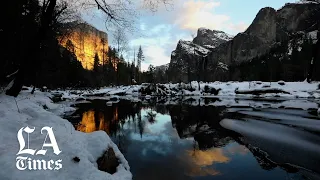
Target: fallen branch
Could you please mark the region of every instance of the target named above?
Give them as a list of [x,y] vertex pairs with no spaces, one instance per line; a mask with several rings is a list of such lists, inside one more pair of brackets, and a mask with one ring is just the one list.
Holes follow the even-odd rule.
[[16,98],[14,98],[17,108],[17,109],[20,114],[20,108],[19,110],[18,104],[16,100]]
[[13,73],[6,76],[6,78],[9,78],[13,76],[19,72],[19,68],[17,71],[13,72]]

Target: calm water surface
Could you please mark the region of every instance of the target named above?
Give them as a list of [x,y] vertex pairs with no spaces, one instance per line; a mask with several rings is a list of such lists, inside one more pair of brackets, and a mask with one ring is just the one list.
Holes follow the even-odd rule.
[[129,162],[135,180],[148,180],[159,179],[163,180],[174,179],[199,179],[203,180],[210,179],[320,179],[320,134],[313,127],[320,127],[318,117],[309,112],[301,110],[271,109],[257,109],[237,107],[192,106],[183,104],[173,105],[163,105],[135,103],[127,101],[122,101],[112,106],[107,106],[105,101],[96,100],[89,104],[81,104],[78,111],[69,119],[78,131],[89,132],[101,130],[108,133]]

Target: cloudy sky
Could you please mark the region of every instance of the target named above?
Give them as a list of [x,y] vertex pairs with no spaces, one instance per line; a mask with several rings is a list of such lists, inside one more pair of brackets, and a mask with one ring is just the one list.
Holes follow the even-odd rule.
[[[129,41],[130,49],[125,57],[131,61],[133,58],[133,49],[137,49],[141,44],[145,57],[145,62],[142,63],[142,70],[146,70],[150,64],[157,66],[165,64],[170,62],[170,57],[171,53],[175,48],[179,39],[192,40],[192,35],[196,35],[197,29],[201,27],[205,27],[210,29],[221,30],[232,35],[234,35],[245,30],[251,23],[260,9],[264,7],[271,7],[278,9],[288,2],[294,2],[297,0],[173,0],[172,6],[163,6],[159,7],[158,11],[154,13],[147,11],[143,12],[137,24],[139,32],[138,34],[129,34]],[[112,32],[106,30],[103,16],[102,16],[97,13],[96,16],[90,17],[86,17],[84,19],[99,29],[105,31],[109,34],[109,43],[113,46],[112,37]]]

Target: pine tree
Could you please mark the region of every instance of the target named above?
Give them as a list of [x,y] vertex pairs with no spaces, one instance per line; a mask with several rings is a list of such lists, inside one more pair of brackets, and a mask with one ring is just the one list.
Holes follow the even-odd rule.
[[98,73],[100,64],[99,63],[100,61],[97,53],[95,53],[94,60],[93,71],[96,73]]
[[154,79],[155,73],[155,67],[153,65],[149,65],[147,75],[147,79],[148,83],[154,83],[155,81],[155,77]]
[[140,72],[141,70],[141,62],[144,61],[145,58],[142,50],[142,47],[140,46],[138,51],[137,58],[137,66],[139,70]]
[[141,80],[141,75],[140,77],[141,71],[141,62],[144,61],[144,57],[143,53],[142,48],[140,45],[137,56],[137,61],[138,75],[138,79],[139,83]]

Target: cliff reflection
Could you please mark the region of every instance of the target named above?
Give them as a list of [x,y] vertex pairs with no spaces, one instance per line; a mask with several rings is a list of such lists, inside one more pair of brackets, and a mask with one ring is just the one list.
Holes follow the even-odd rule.
[[[312,171],[318,172],[316,165],[319,161],[319,156],[314,149],[308,148],[304,144],[318,146],[319,136],[308,133],[301,130],[297,131],[292,127],[288,128],[265,121],[260,122],[260,119],[241,121],[247,117],[236,112],[229,112],[225,107],[203,106],[193,106],[184,104],[172,105],[146,105],[142,103],[135,103],[128,101],[122,101],[110,107],[103,101],[96,100],[89,106],[80,107],[77,113],[82,117],[75,126],[77,130],[87,133],[100,130],[105,131],[118,146],[129,162],[134,175],[138,179],[147,179],[154,176],[164,179],[188,179],[196,177],[225,176],[229,179],[237,178],[236,174],[231,173],[230,167],[244,168],[236,172],[245,178],[260,177],[259,172],[271,179],[275,178],[282,179],[289,173],[302,173],[308,177],[315,175]],[[288,146],[287,139],[279,138],[275,140],[272,135],[277,127],[280,137],[292,136],[300,140]],[[164,175],[165,168],[172,169],[179,169],[179,171]],[[284,170],[275,175],[268,170],[280,169]],[[297,168],[287,165],[288,162],[304,168]],[[254,175],[242,173],[245,171],[258,173]],[[226,118],[241,119],[239,120],[227,120]],[[304,156],[297,159],[299,154]],[[279,154],[278,147],[282,148]],[[265,131],[265,135],[259,134]]]
[[196,176],[205,176],[209,175],[214,176],[222,173],[212,167],[213,164],[218,163],[228,163],[231,159],[224,154],[222,149],[212,149],[210,150],[205,150],[207,151],[199,150],[186,150],[184,156],[182,156],[188,166],[188,170],[186,174],[193,177]]
[[82,121],[77,125],[76,129],[80,131],[88,133],[93,132],[97,130],[96,128],[95,119],[94,117],[95,111],[91,110],[91,111],[84,112],[82,116]]
[[107,132],[110,136],[111,132],[111,127],[117,126],[119,120],[117,107],[115,107],[112,118],[105,116],[105,114],[101,112],[99,112],[92,110],[87,111],[82,113],[82,120],[76,125],[76,129],[79,131],[83,132],[88,133],[101,130]]

